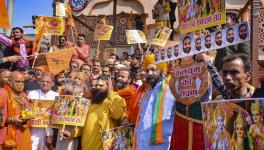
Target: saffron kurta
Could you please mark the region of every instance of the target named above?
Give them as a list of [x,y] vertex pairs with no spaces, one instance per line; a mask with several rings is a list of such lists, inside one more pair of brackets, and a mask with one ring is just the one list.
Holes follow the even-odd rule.
[[101,134],[103,130],[105,130],[117,127],[116,122],[121,121],[121,120],[124,116],[126,111],[126,104],[124,99],[120,97],[117,93],[113,92],[109,92],[108,96],[102,103],[98,104],[91,104],[86,120],[82,135],[82,149],[85,150],[102,150],[103,148],[102,140],[102,136]]
[[171,140],[171,135],[172,135],[175,110],[175,99],[170,90],[169,86],[166,86],[165,96],[163,108],[162,119],[162,133],[163,143],[161,144],[152,145],[151,142],[151,137],[152,127],[154,112],[158,94],[161,88],[161,84],[162,82],[161,81],[157,83],[155,87],[148,92],[142,104],[138,120],[137,127],[135,130],[136,136],[136,149],[139,150],[149,150],[147,149],[156,150],[164,150],[169,149]]

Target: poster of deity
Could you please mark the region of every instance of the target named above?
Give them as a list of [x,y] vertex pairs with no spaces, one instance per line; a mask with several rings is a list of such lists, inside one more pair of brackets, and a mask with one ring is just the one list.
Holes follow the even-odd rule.
[[120,149],[124,150],[128,150],[132,149],[132,138],[134,134],[134,125],[130,125],[129,127],[125,127],[123,126],[115,128],[108,130],[103,131],[102,133],[102,137],[104,150],[120,150]]
[[264,120],[263,107],[264,99],[262,98],[260,99],[244,99],[226,100],[206,102],[202,103],[203,117],[204,126],[205,146],[207,150],[217,150],[221,149],[240,150],[246,150],[250,149],[259,150],[264,149],[264,125],[263,118]]
[[90,100],[80,97],[76,97],[69,95],[66,95],[62,96],[58,96],[55,98],[55,102],[52,111],[52,116],[51,118],[52,124],[70,125],[79,126],[84,126],[85,121],[88,111],[90,104]]

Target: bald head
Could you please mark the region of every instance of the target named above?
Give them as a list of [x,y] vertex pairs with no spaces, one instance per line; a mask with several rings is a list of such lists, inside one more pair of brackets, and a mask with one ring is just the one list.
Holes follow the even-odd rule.
[[74,80],[74,83],[79,86],[81,86],[85,84],[87,80],[87,77],[85,73],[81,72],[77,72],[76,76]]
[[10,85],[13,89],[14,90],[17,92],[22,92],[24,89],[24,75],[21,73],[17,71],[15,71],[11,73],[10,79],[11,81],[10,80]]

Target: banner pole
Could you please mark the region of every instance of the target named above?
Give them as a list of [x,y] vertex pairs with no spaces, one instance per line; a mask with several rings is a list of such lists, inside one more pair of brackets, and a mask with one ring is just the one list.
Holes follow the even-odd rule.
[[63,127],[61,133],[62,131],[62,136],[61,134],[60,140],[63,140],[63,133],[65,130],[65,126],[67,125],[63,124]]

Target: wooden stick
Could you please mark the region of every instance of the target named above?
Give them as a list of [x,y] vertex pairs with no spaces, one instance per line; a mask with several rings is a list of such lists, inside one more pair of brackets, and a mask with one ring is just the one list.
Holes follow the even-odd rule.
[[98,42],[97,49],[99,52],[100,44],[100,40]]
[[63,124],[63,127],[61,133],[62,131],[62,136],[61,134],[60,140],[63,140],[63,133],[65,130],[65,126],[67,125]]
[[72,42],[74,43],[75,42],[73,32],[72,26],[70,26],[71,31],[71,35],[73,40]]
[[[36,55],[29,55],[27,56],[22,56],[20,57],[26,58],[31,57]],[[47,53],[41,53],[37,54],[37,56],[41,55],[45,55]]]

